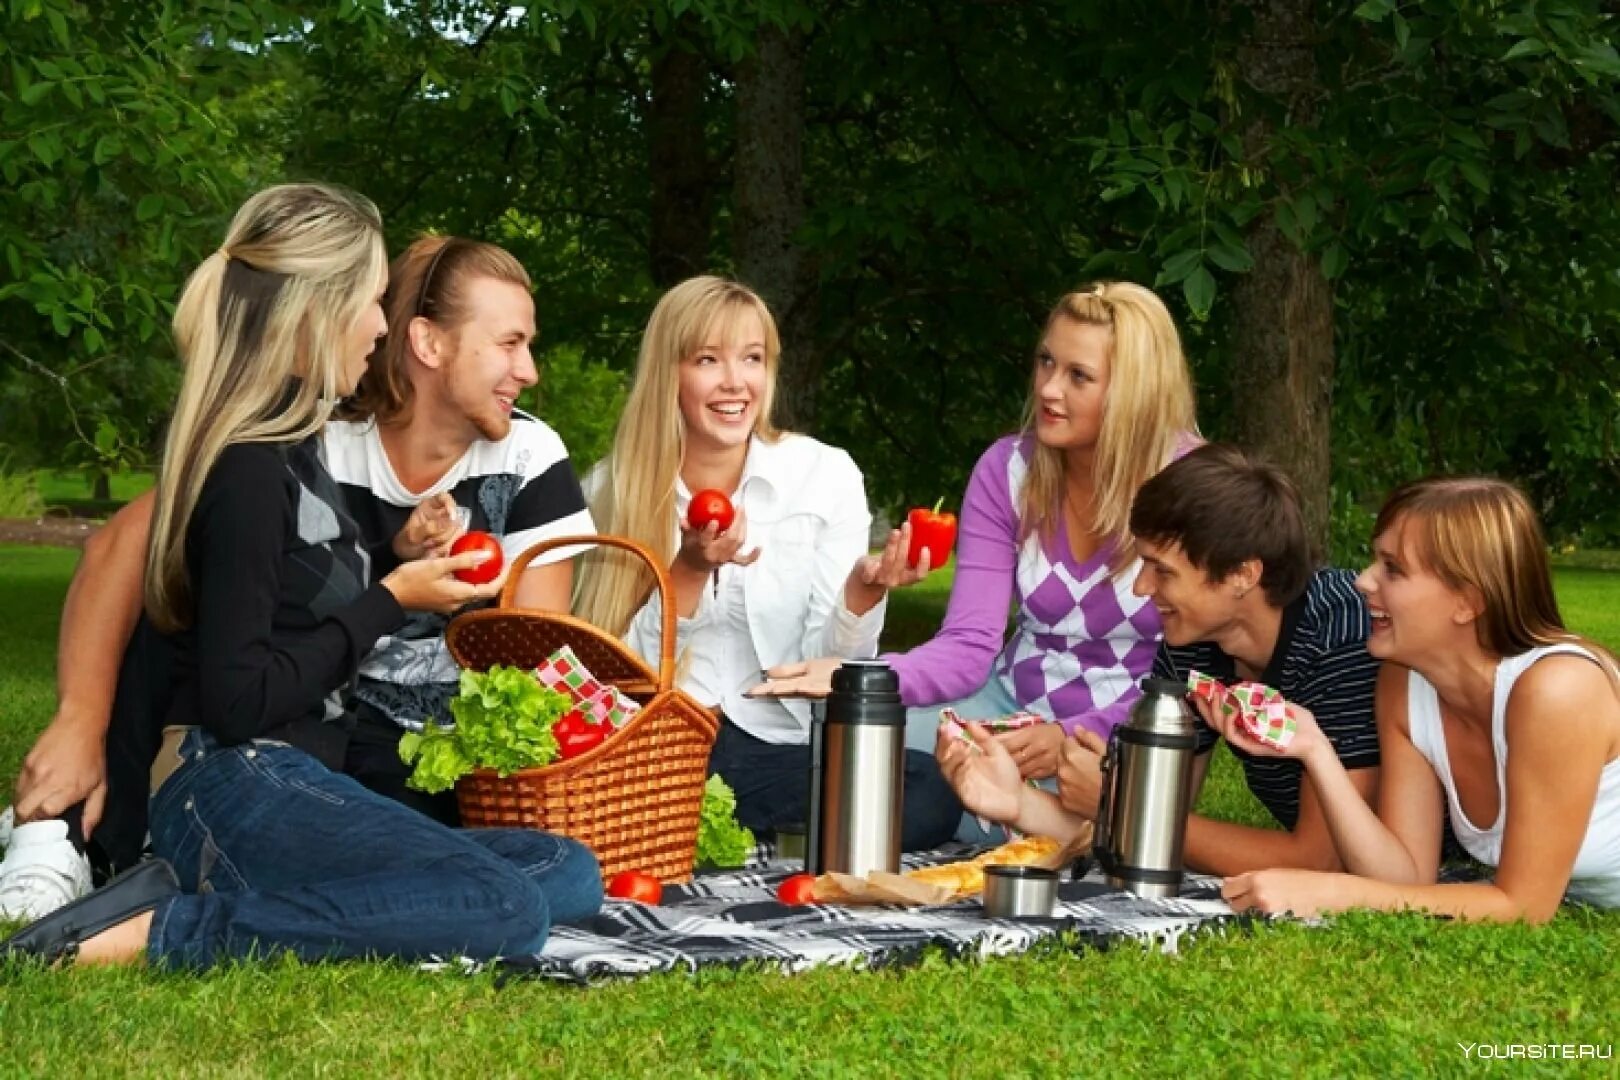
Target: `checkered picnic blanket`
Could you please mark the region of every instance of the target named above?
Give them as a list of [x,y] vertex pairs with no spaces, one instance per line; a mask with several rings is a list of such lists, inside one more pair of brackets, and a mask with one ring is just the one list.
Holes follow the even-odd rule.
[[[1080,880],[1063,882],[1053,918],[1020,920],[986,919],[977,897],[938,907],[783,905],[774,898],[777,885],[801,867],[795,862],[773,860],[769,848],[758,849],[748,869],[703,874],[687,885],[665,887],[662,904],[654,907],[609,899],[600,914],[582,925],[555,927],[541,955],[503,962],[509,972],[580,982],[724,965],[762,964],[790,973],[829,964],[891,965],[911,960],[933,946],[959,956],[1012,955],[1064,934],[1083,947],[1121,939],[1140,940],[1171,952],[1189,931],[1238,919],[1219,895],[1219,879],[1191,875],[1177,899],[1147,900],[1108,887],[1094,868]],[[932,852],[903,858],[906,869],[970,857],[978,850],[954,845]]]

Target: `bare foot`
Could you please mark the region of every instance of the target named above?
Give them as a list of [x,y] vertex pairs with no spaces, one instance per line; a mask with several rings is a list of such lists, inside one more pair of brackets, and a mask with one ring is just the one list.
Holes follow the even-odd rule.
[[87,939],[80,945],[75,962],[80,965],[131,964],[143,961],[154,912],[148,911],[113,926]]

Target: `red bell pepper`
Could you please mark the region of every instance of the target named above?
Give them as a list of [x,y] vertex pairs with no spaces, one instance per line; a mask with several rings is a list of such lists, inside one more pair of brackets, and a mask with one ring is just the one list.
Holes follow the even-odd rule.
[[942,497],[931,510],[918,508],[909,511],[907,519],[911,529],[911,537],[908,552],[908,564],[913,567],[917,566],[925,548],[929,551],[929,569],[939,569],[949,558],[955,541],[957,529],[957,517],[953,514],[940,512]]
[[611,732],[611,725],[607,723],[592,723],[581,710],[573,709],[555,722],[552,729],[559,745],[559,759],[566,760],[579,756],[593,749],[604,741]]

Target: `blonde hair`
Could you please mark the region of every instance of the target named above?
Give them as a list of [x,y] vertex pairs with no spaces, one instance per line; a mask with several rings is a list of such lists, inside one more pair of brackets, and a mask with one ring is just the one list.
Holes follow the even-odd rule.
[[1620,667],[1613,654],[1595,642],[1567,630],[1558,609],[1544,537],[1536,515],[1523,493],[1511,483],[1488,477],[1435,477],[1404,484],[1388,497],[1375,520],[1374,537],[1408,525],[1417,561],[1457,593],[1475,591],[1484,607],[1474,624],[1479,645],[1493,656],[1512,657],[1546,644],[1575,644],[1592,651],[1620,693]]
[[[661,297],[649,320],[640,345],[635,375],[609,454],[600,465],[590,510],[601,532],[635,539],[648,547],[666,565],[675,553],[675,487],[685,448],[685,429],[678,402],[680,366],[717,333],[729,336],[739,317],[750,312],[758,317],[765,334],[765,385],[754,434],[769,442],[780,437],[771,420],[780,350],[777,328],[768,308],[756,293],[735,281],[702,275],[676,285]],[[574,606],[580,617],[621,637],[654,583],[651,571],[627,552],[597,547],[584,558]]]
[[[1124,282],[1099,282],[1063,296],[1049,314],[1042,336],[1060,319],[1109,328],[1111,340],[1111,369],[1094,453],[1092,509],[1094,531],[1112,551],[1109,569],[1116,575],[1130,565],[1135,556],[1129,524],[1131,505],[1139,488],[1170,461],[1180,441],[1197,430],[1192,379],[1172,317],[1162,301],[1150,289]],[[1031,459],[1021,498],[1021,540],[1034,533],[1049,540],[1062,513],[1067,468],[1065,454],[1030,437]],[[1032,437],[1039,407],[1033,379],[1021,430]]]
[[352,419],[374,418],[382,425],[402,425],[410,421],[414,392],[410,377],[412,350],[409,325],[416,317],[425,318],[453,336],[469,321],[466,284],[473,279],[483,277],[532,289],[530,277],[516,257],[497,245],[450,236],[421,236],[392,262],[383,307],[390,330],[368,360],[368,366],[353,398],[342,406],[339,415]]
[[145,608],[156,627],[168,633],[189,626],[194,606],[185,554],[187,528],[203,486],[223,450],[233,443],[297,441],[321,430],[342,390],[344,341],[384,283],[386,258],[378,210],[363,196],[323,184],[290,184],[269,188],[251,197],[233,217],[223,246],[192,272],[178,302],[172,325],[184,373],[158,476],[155,515],[145,563]]

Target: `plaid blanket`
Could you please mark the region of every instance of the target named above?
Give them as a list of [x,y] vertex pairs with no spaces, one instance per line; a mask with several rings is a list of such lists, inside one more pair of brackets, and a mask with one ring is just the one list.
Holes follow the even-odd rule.
[[[772,859],[769,848],[761,848],[744,870],[703,874],[687,885],[665,887],[662,905],[652,907],[609,899],[600,914],[582,925],[555,927],[541,955],[502,961],[505,971],[579,982],[722,965],[759,964],[792,973],[827,964],[893,965],[919,957],[930,946],[961,956],[993,956],[1020,953],[1065,934],[1083,948],[1123,938],[1149,942],[1169,952],[1188,931],[1238,919],[1219,895],[1219,879],[1191,876],[1177,899],[1149,900],[1108,888],[1095,868],[1079,880],[1063,882],[1052,919],[987,920],[977,898],[929,909],[894,906],[784,906],[774,898],[777,885],[801,866]],[[978,849],[953,846],[903,859],[907,869],[972,856]]]

